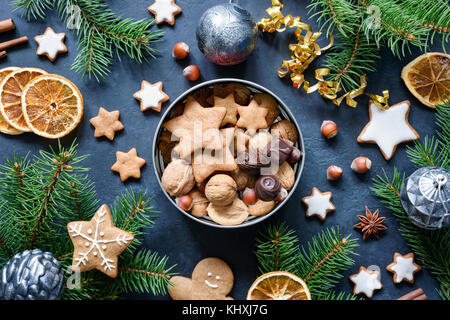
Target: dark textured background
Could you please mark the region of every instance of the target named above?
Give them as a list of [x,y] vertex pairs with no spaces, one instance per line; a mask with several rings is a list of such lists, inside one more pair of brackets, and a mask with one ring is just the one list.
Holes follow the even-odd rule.
[[[410,251],[405,240],[399,235],[397,221],[369,190],[371,178],[385,170],[390,174],[395,166],[410,175],[415,168],[407,159],[404,145],[399,146],[393,158],[386,162],[375,144],[357,144],[356,138],[368,120],[367,97],[358,98],[359,106],[355,109],[344,106],[338,108],[329,101],[323,100],[317,93],[306,95],[304,91],[292,88],[288,79],[280,80],[276,73],[282,59],[288,58],[289,32],[273,35],[260,35],[257,48],[246,63],[232,67],[221,67],[211,64],[202,55],[195,44],[195,27],[201,15],[207,8],[226,1],[208,0],[176,0],[177,4],[184,9],[177,17],[174,27],[165,24],[160,27],[166,32],[164,41],[154,45],[162,52],[157,59],[143,65],[137,65],[125,57],[113,66],[111,77],[99,84],[94,81],[86,82],[69,69],[77,53],[77,43],[74,34],[67,30],[54,11],[49,13],[46,22],[28,22],[9,6],[9,0],[1,0],[0,20],[13,17],[18,30],[0,36],[0,41],[5,41],[17,36],[27,35],[31,40],[28,46],[10,50],[8,58],[0,61],[0,68],[11,66],[29,66],[42,68],[51,73],[57,73],[69,78],[78,85],[85,99],[85,118],[74,133],[62,140],[67,145],[76,137],[79,143],[79,153],[92,155],[83,164],[91,169],[90,178],[95,182],[100,202],[110,204],[127,186],[144,187],[155,196],[154,204],[161,213],[154,228],[146,237],[145,246],[170,257],[169,264],[177,264],[175,271],[189,277],[197,262],[205,257],[216,256],[228,262],[235,275],[235,284],[231,295],[237,299],[243,299],[250,285],[258,275],[254,249],[254,238],[269,222],[284,221],[297,231],[302,244],[309,240],[313,235],[327,227],[339,225],[343,234],[350,234],[360,240],[355,264],[344,276],[336,288],[348,292],[353,290],[347,276],[357,272],[360,266],[380,265],[383,289],[375,293],[374,299],[394,299],[418,287],[422,287],[429,298],[438,299],[435,289],[439,284],[425,269],[415,275],[415,284],[393,285],[392,274],[384,269],[392,260],[395,251],[405,254]],[[236,230],[222,230],[201,225],[180,214],[163,195],[157,182],[151,161],[153,135],[161,115],[150,110],[144,114],[139,110],[139,103],[131,95],[140,88],[140,82],[144,79],[152,83],[163,80],[165,91],[173,100],[194,84],[182,78],[182,69],[189,64],[198,64],[202,74],[201,81],[225,77],[234,77],[253,81],[272,90],[290,107],[301,127],[305,141],[307,158],[301,181],[293,196],[280,212],[261,224]],[[408,92],[400,77],[401,68],[419,53],[415,52],[401,60],[392,56],[389,50],[385,50],[378,64],[378,72],[369,76],[368,92],[380,94],[382,90],[389,89],[391,105],[406,99],[411,100],[410,123],[423,137],[434,133],[434,112],[421,104]],[[148,161],[141,180],[124,183],[110,169],[117,150],[126,151],[135,146],[140,155]],[[100,105],[110,110],[119,109],[125,129],[112,141],[94,138],[94,130],[87,120],[96,115]],[[67,32],[66,44],[69,52],[60,56],[54,64],[45,57],[38,57],[35,53],[37,46],[32,37],[43,32],[48,25],[58,32]],[[300,202],[301,197],[310,194],[312,187],[317,187],[322,191],[332,191],[336,211],[322,224],[318,218],[305,218],[305,207]],[[23,155],[30,150],[33,154],[55,142],[27,134],[19,136],[0,135],[0,157],[10,157],[14,151]],[[362,240],[361,234],[352,227],[357,221],[356,215],[364,212],[365,204],[373,211],[379,207],[389,229],[377,240]],[[108,0],[112,9],[121,16],[139,19],[152,17],[146,10],[153,0],[119,1]],[[306,6],[309,2],[304,0],[285,0],[285,14],[301,15],[316,30],[316,23],[308,18]],[[360,155],[368,156],[373,162],[373,169],[367,175],[357,175],[350,170],[351,160]],[[241,5],[250,10],[256,20],[266,15],[264,11],[270,4],[269,0],[242,0]],[[333,120],[339,125],[339,135],[329,142],[320,135],[320,125],[325,118]],[[171,49],[180,40],[192,46],[189,59],[179,62],[171,58]],[[344,170],[343,178],[337,184],[326,181],[326,168],[333,164],[341,166]],[[310,66],[309,74],[320,65],[320,59]],[[162,111],[166,110],[170,102],[166,102]],[[138,296],[147,299],[155,299],[151,296]],[[434,50],[442,50],[438,45]]]

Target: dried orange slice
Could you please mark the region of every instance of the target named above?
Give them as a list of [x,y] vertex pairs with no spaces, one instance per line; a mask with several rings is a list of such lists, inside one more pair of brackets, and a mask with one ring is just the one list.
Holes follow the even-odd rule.
[[24,119],[22,112],[21,99],[24,88],[31,80],[38,76],[46,73],[44,70],[36,68],[21,68],[7,75],[6,77],[0,85],[0,112],[9,125],[20,131],[27,132],[31,132]]
[[410,62],[410,63],[403,68],[401,76],[410,92],[420,101],[428,107],[435,108],[436,104],[442,103],[442,99],[450,100],[450,55],[437,52],[423,54]]
[[[23,132],[16,129],[8,124],[0,112],[0,132],[11,135],[17,135],[23,133]],[[0,70],[0,85],[6,77],[6,76],[19,69],[18,67],[8,67]]]
[[46,138],[55,139],[60,138],[68,134],[75,129],[82,119],[84,108],[83,98],[78,88],[70,81],[62,76],[51,74],[46,74],[34,78],[24,89],[22,96],[22,108],[25,121],[31,130],[36,134]]
[[311,295],[305,282],[297,276],[291,273],[283,271],[277,271],[264,274],[255,280],[255,281],[250,288],[247,295],[247,300],[311,300]]

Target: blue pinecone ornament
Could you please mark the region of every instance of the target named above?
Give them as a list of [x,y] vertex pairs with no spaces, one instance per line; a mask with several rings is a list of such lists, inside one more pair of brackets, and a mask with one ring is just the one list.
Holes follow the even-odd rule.
[[7,300],[57,300],[61,298],[62,293],[64,286],[64,273],[60,264],[50,252],[44,252],[38,249],[33,250],[27,250],[17,254],[9,260],[0,272],[0,298]]

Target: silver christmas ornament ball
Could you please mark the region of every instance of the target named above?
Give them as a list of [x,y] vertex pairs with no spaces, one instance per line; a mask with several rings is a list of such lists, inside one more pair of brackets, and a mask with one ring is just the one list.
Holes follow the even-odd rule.
[[200,19],[196,32],[198,47],[208,60],[219,65],[234,65],[242,62],[246,60],[256,46],[258,37],[258,27],[248,11],[236,4],[231,3],[229,4],[223,4],[212,7],[205,12]]
[[35,250],[27,250],[17,254],[9,260],[0,272],[0,298],[7,300],[60,300],[64,286],[64,272],[58,260],[49,252],[44,252],[35,248]]
[[407,178],[401,189],[400,197],[403,208],[412,223],[419,227],[430,230],[434,230],[442,228],[450,224],[450,172],[444,168],[436,167],[425,167],[417,170]]

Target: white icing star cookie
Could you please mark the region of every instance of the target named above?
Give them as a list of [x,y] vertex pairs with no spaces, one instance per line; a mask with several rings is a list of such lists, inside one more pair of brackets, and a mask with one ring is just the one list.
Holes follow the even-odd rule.
[[148,11],[152,13],[155,17],[156,24],[160,24],[166,22],[173,26],[175,22],[175,15],[176,15],[182,12],[182,9],[176,5],[174,0],[155,0],[153,4],[148,7]]
[[379,272],[375,271],[368,271],[365,267],[361,266],[358,273],[350,276],[350,281],[354,283],[354,288],[352,293],[357,294],[364,293],[368,298],[372,298],[374,291],[383,287],[381,282],[379,280]]
[[414,254],[410,253],[405,255],[402,255],[396,252],[394,255],[394,261],[385,268],[394,274],[393,279],[394,283],[399,283],[404,280],[411,283],[414,283],[414,274],[422,268],[414,262]]
[[46,55],[50,61],[54,62],[56,59],[58,54],[67,52],[68,50],[64,43],[66,35],[65,33],[56,33],[52,28],[48,27],[47,28],[44,34],[33,37],[38,44],[38,48],[36,52],[37,55]]
[[376,143],[379,147],[385,159],[388,160],[392,157],[398,144],[419,139],[419,135],[408,122],[408,118],[410,106],[410,102],[406,100],[391,106],[388,110],[383,110],[379,108],[371,101],[369,103],[369,111],[370,121],[364,128],[357,139],[358,142],[363,143]]
[[318,189],[314,187],[310,196],[304,197],[302,198],[302,202],[307,206],[306,215],[308,217],[315,215],[323,221],[325,221],[328,212],[333,211],[336,209],[331,200],[332,192],[327,192],[321,193]]
[[161,112],[162,103],[169,100],[169,96],[162,91],[163,83],[160,81],[154,84],[152,84],[144,80],[143,80],[141,84],[141,90],[137,91],[133,96],[140,101],[141,109],[142,112],[152,109],[158,112]]

